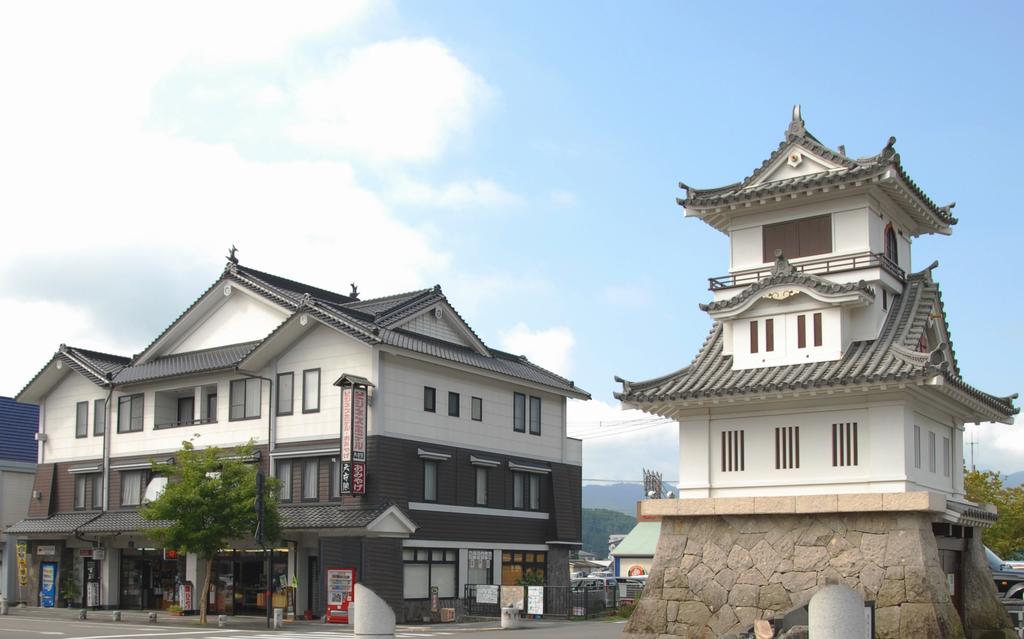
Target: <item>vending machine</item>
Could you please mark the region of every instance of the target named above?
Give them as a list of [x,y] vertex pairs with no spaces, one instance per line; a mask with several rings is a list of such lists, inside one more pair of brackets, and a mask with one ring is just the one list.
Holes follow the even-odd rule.
[[349,623],[349,605],[354,599],[354,586],[356,578],[356,571],[352,568],[333,568],[327,570],[327,601],[325,621],[329,623]]

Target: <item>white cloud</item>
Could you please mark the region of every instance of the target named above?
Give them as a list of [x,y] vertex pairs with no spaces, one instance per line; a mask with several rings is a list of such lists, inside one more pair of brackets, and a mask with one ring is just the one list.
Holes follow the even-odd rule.
[[1024,440],[1018,427],[995,423],[983,423],[976,426],[972,424],[967,425],[964,435],[964,450],[965,466],[971,468],[971,450],[970,443],[972,436],[976,444],[974,454],[974,464],[980,470],[992,470],[1008,474],[1024,470]]
[[559,207],[566,208],[574,207],[578,205],[578,199],[576,195],[568,190],[560,189],[555,189],[549,193],[549,199],[551,203]]
[[499,337],[502,349],[512,353],[524,355],[533,362],[552,371],[564,376],[569,374],[570,366],[570,352],[575,343],[575,339],[571,330],[565,327],[557,327],[533,331],[524,323],[518,323],[509,330],[500,332]]
[[466,67],[441,43],[432,39],[400,39],[375,44],[353,51],[331,71],[299,87],[296,92],[297,114],[285,130],[290,138],[304,145],[346,153],[355,153],[376,162],[431,160],[441,155],[453,136],[467,129],[492,92],[481,78]]
[[569,400],[567,411],[568,436],[583,439],[584,476],[588,479],[619,480],[641,480],[643,468],[661,471],[665,480],[677,480],[679,460],[678,424],[635,410],[622,410],[618,405],[596,400],[585,401]]
[[390,194],[390,199],[398,203],[449,209],[487,209],[502,208],[515,205],[521,201],[519,197],[505,189],[502,185],[492,180],[484,179],[448,183],[440,186],[435,186],[425,182],[406,179],[397,181]]

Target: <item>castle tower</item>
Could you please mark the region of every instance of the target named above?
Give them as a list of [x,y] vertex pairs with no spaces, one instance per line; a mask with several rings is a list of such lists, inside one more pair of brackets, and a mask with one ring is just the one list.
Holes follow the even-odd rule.
[[679,499],[644,501],[642,514],[662,517],[662,534],[647,590],[626,634],[670,634],[685,637],[714,637],[748,628],[756,618],[771,618],[806,603],[817,589],[830,582],[848,583],[875,604],[877,637],[960,637],[977,630],[1003,629],[1007,625],[982,556],[980,529],[991,525],[996,515],[964,500],[963,424],[984,421],[1013,423],[1014,397],[996,397],[967,384],[961,377],[934,271],[937,263],[915,272],[911,265],[912,239],[924,234],[952,234],[952,204],[938,207],[906,173],[892,137],[878,155],[856,159],[822,145],[807,129],[797,106],[780,146],[745,180],[714,189],[695,189],[683,184],[685,216],[698,218],[730,237],[729,273],[709,280],[712,300],[700,307],[712,317],[712,329],[693,361],[678,371],[647,381],[625,381],[616,396],[622,404],[679,422],[680,462]]

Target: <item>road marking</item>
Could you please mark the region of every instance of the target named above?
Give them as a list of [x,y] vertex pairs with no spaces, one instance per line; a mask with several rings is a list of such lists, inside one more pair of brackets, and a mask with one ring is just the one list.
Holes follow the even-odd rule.
[[[104,635],[87,635],[78,639],[119,639],[139,637],[172,636],[197,635],[202,634],[207,634],[211,632],[210,630],[203,630],[199,631],[156,632],[128,634]],[[224,633],[233,632],[240,632],[237,630],[222,630],[214,632]]]

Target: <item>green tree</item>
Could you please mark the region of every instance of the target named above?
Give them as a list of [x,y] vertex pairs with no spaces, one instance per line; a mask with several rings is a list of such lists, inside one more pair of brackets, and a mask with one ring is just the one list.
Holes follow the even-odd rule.
[[597,558],[602,559],[608,557],[608,537],[612,534],[628,534],[636,524],[636,518],[617,511],[600,508],[583,508],[581,513],[583,550],[593,553]]
[[1024,552],[1024,487],[1005,487],[1001,473],[989,471],[965,471],[964,479],[966,496],[968,500],[981,504],[992,504],[998,509],[999,517],[993,526],[983,531],[983,541],[992,550],[1003,559],[1015,559]]
[[[200,623],[205,625],[214,558],[217,552],[234,540],[252,537],[256,531],[258,519],[256,509],[257,487],[257,465],[244,461],[253,454],[252,442],[232,450],[226,450],[215,447],[197,449],[192,440],[183,442],[173,464],[153,464],[153,472],[169,478],[167,486],[159,497],[142,508],[141,515],[148,520],[162,520],[170,522],[167,526],[150,530],[148,534],[165,547],[197,555],[205,564],[206,570],[200,597]],[[267,479],[264,491],[265,510],[263,540],[269,545],[280,538],[280,522],[277,506],[277,480]]]

